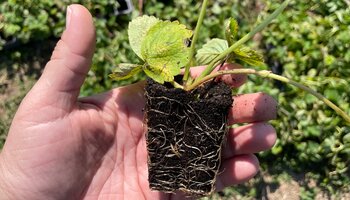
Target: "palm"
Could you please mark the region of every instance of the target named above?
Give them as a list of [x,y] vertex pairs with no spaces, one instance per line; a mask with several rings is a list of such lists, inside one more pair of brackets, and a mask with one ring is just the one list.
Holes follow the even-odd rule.
[[[11,157],[16,157],[16,163],[12,163],[12,167],[22,167],[24,174],[31,174],[22,178],[23,187],[34,193],[39,193],[44,199],[46,194],[54,195],[53,188],[60,188],[60,193],[55,194],[54,199],[64,199],[82,197],[95,199],[99,197],[103,198],[114,197],[121,199],[132,197],[131,199],[155,199],[162,194],[149,191],[147,176],[147,155],[143,127],[143,94],[140,84],[136,84],[127,88],[117,89],[101,95],[81,99],[70,112],[63,112],[58,116],[52,115],[54,108],[44,104],[39,106],[49,108],[48,112],[33,108],[26,109],[26,113],[19,113],[27,116],[25,122],[19,116],[12,126],[12,131],[17,131],[17,126],[21,131],[30,130],[41,137],[32,137],[28,138],[24,135],[16,144],[25,148],[18,153],[13,153]],[[42,121],[36,116],[45,116],[51,121]],[[33,177],[45,177],[45,179],[35,179],[33,184]],[[35,124],[48,124],[38,126]],[[7,143],[11,142],[10,136]],[[29,112],[32,117],[28,117]]]
[[[115,90],[100,96],[89,98],[82,100],[82,107],[94,105],[103,109],[82,110],[82,115],[88,115],[97,117],[96,119],[92,118],[88,119],[93,121],[103,119],[100,124],[90,123],[93,127],[89,127],[93,130],[104,129],[101,127],[109,127],[103,134],[104,136],[97,140],[91,140],[96,143],[92,146],[99,146],[102,151],[95,161],[101,163],[95,172],[90,182],[87,183],[88,187],[84,196],[87,199],[95,199],[98,197],[104,199],[114,198],[117,199],[160,199],[163,194],[156,192],[151,192],[148,186],[147,167],[147,157],[145,137],[143,125],[143,115],[142,111],[144,104],[142,84],[137,84],[124,88]],[[89,134],[97,134],[91,132]]]
[[[87,199],[95,199],[98,197],[102,199],[116,198],[117,199],[162,199],[169,195],[162,193],[149,190],[147,170],[147,156],[145,134],[143,124],[143,108],[144,104],[143,91],[143,84],[139,83],[125,88],[117,89],[102,95],[84,99],[82,104],[81,117],[84,118],[88,115],[98,117],[95,119],[90,117],[91,123],[88,121],[82,122],[82,125],[87,124],[91,124],[90,130],[103,130],[103,127],[110,127],[103,133],[97,133],[104,135],[97,140],[93,139],[93,146],[97,146],[103,149],[97,158],[95,163],[101,163],[93,175],[91,182],[87,182],[88,186],[86,192],[83,196]],[[84,109],[85,106],[90,107],[92,105],[102,109],[96,109],[88,110]],[[99,119],[103,119],[101,123],[96,124]],[[177,197],[181,198],[180,193]],[[96,134],[91,131],[90,134]],[[101,124],[105,124],[101,127],[100,127]]]

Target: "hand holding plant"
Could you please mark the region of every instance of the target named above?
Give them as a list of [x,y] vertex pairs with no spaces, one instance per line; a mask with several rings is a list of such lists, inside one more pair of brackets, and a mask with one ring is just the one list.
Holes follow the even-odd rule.
[[[143,123],[143,115],[142,110],[145,104],[143,83],[115,89],[99,95],[78,99],[79,91],[90,65],[95,43],[95,34],[91,16],[86,9],[78,5],[71,5],[68,10],[67,27],[41,77],[37,83],[24,99],[14,119],[4,147],[0,155],[0,193],[2,199],[90,199],[107,198],[130,199],[162,199],[166,198],[183,199],[182,194],[166,194],[150,190],[147,174],[147,156]],[[243,182],[254,176],[258,169],[258,162],[253,153],[268,149],[273,145],[276,136],[273,128],[265,123],[276,116],[276,102],[270,97],[260,93],[235,97],[234,106],[229,112],[229,123],[252,123],[245,126],[229,130],[227,144],[223,152],[222,171],[217,180],[217,191],[227,186]]]
[[[208,0],[204,0],[195,31],[192,38],[192,33],[178,22],[162,21],[154,17],[144,16],[134,19],[129,26],[129,39],[133,50],[142,60],[142,64],[120,64],[110,78],[122,80],[142,71],[150,78],[146,86],[146,105],[145,112],[147,127],[147,134],[148,162],[150,187],[156,190],[168,192],[183,191],[192,195],[209,195],[215,188],[215,180],[219,172],[221,151],[227,130],[227,111],[231,105],[230,90],[215,80],[219,77],[226,74],[253,74],[274,79],[291,84],[313,95],[333,109],[349,123],[350,117],[343,111],[322,95],[304,85],[265,70],[245,69],[222,70],[212,73],[216,66],[240,60],[250,65],[258,66],[263,64],[263,56],[243,44],[265,27],[274,19],[288,6],[289,0],[284,1],[274,12],[245,36],[236,41],[238,23],[231,18],[226,26],[226,39],[212,39],[195,54],[195,46],[202,22],[204,18]],[[194,54],[199,64],[209,64],[199,76],[194,79],[188,75],[194,62]],[[177,78],[183,66],[185,68],[183,77]],[[169,82],[172,86],[165,84]]]

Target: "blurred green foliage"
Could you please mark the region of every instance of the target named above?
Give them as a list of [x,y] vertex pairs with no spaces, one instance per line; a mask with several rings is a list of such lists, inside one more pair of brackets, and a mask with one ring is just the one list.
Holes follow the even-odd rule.
[[[274,46],[265,52],[266,56],[281,63],[284,67],[284,75],[305,84],[322,93],[350,115],[350,90],[349,86],[350,80],[350,36],[349,32],[350,24],[350,13],[349,2],[338,0],[331,1],[319,0],[312,0],[308,1],[294,1],[287,11],[272,25],[263,32],[262,44]],[[329,187],[333,186],[346,187],[350,183],[349,176],[350,152],[348,139],[350,132],[350,127],[330,109],[310,95],[290,87],[286,87],[285,92],[275,91],[275,95],[280,104],[279,114],[280,120],[274,123],[279,133],[279,140],[269,156],[294,168],[301,171],[307,169],[316,172],[322,186]],[[268,12],[276,6],[270,1],[266,3],[268,9],[264,13]]]
[[[350,114],[350,66],[350,33],[350,8],[349,1],[339,0],[311,0],[307,1],[293,1],[286,11],[249,44],[264,53],[268,66],[276,67],[283,70],[283,75],[308,85],[324,95]],[[274,82],[256,77],[250,77],[250,81],[235,92],[240,93],[263,91],[275,97],[279,103],[279,119],[272,122],[278,133],[278,140],[272,150],[259,154],[263,168],[271,173],[284,172],[286,169],[307,174],[311,178],[316,178],[320,186],[327,187],[330,192],[335,192],[339,188],[346,188],[350,183],[350,129],[339,116],[312,96],[290,86],[277,86]],[[131,80],[116,83],[109,80],[108,75],[118,63],[139,62],[137,56],[132,52],[127,39],[127,27],[130,20],[140,14],[137,6],[133,14],[116,16],[114,12],[118,7],[116,0],[64,0],[60,1],[40,0],[9,0],[0,2],[0,58],[7,66],[0,64],[0,72],[6,71],[12,77],[16,77],[18,65],[29,60],[34,52],[22,47],[36,42],[36,51],[40,51],[50,41],[56,41],[64,29],[66,5],[73,3],[80,3],[86,6],[94,16],[97,34],[97,45],[92,67],[82,89],[83,96],[104,91],[110,88],[136,81],[144,77],[135,77]],[[240,25],[239,38],[246,33],[259,21],[278,6],[281,1],[275,0],[241,0],[218,0],[210,2],[203,28],[200,34],[198,47],[213,37],[224,38],[224,25],[227,18],[232,17],[237,19]],[[161,1],[149,0],[144,2],[143,14],[153,15],[161,19],[177,20],[194,30],[200,6],[200,1],[192,0]],[[256,190],[249,190],[245,195],[256,196]],[[8,129],[0,127],[2,138]],[[11,117],[1,118],[8,121]],[[138,6],[138,1],[134,1],[134,5]],[[22,73],[26,74],[30,69]]]

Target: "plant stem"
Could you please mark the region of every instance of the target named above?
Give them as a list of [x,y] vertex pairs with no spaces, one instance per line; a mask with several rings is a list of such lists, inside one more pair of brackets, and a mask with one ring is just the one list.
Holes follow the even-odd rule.
[[183,79],[185,85],[189,77],[189,72],[195,52],[195,45],[198,39],[199,33],[199,31],[202,25],[206,11],[208,2],[208,0],[204,0],[202,4],[202,5],[198,21],[197,22],[193,37],[191,42],[189,58],[189,62],[186,64]]
[[184,87],[180,84],[175,81],[171,81],[173,82],[169,82],[175,87],[173,88],[184,89]]
[[250,32],[239,40],[224,51],[213,60],[205,69],[199,77],[198,76],[195,82],[197,82],[204,77],[209,74],[213,71],[217,62],[223,59],[229,54],[231,53],[241,45],[243,44],[252,38],[255,34],[259,32],[263,29],[274,19],[286,8],[290,0],[287,0],[282,3],[280,7],[276,10],[261,23]]
[[261,77],[274,79],[297,87],[311,94],[319,99],[331,108],[347,121],[349,124],[350,122],[350,116],[329,100],[321,94],[315,91],[308,87],[297,82],[282,76],[275,74],[270,71],[264,70],[259,71],[252,69],[234,69],[232,70],[228,70],[218,71],[206,76],[200,80],[200,82],[195,83],[189,86],[186,90],[191,90],[197,87],[201,84],[214,78],[225,74],[253,74],[261,76]]

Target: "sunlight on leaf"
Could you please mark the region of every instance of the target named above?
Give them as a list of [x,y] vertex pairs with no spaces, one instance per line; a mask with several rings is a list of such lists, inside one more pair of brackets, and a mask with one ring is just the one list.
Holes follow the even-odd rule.
[[141,45],[141,54],[145,61],[146,61],[146,65],[144,65],[143,69],[145,73],[156,81],[160,83],[169,82],[173,81],[175,75],[180,74],[180,70],[189,60],[189,53],[188,40],[192,35],[192,31],[188,29],[177,21],[173,22],[167,21],[161,21],[150,28],[145,37]]
[[129,41],[130,45],[133,50],[138,56],[139,57],[144,60],[144,59],[141,54],[141,45],[149,29],[154,25],[160,21],[160,20],[152,16],[151,16],[143,15],[145,16],[138,17],[133,20],[129,23],[128,32]]
[[115,80],[120,81],[118,80],[123,80],[128,79],[142,71],[142,66],[140,65],[125,63],[121,63],[114,69],[113,73],[109,75],[109,77]]
[[151,78],[155,81],[162,84],[165,82],[172,82],[174,79],[174,75],[173,75],[168,71],[163,68],[155,67],[153,67],[149,65],[145,64],[142,68],[146,75]]
[[241,60],[246,63],[253,66],[261,66],[265,65],[263,55],[255,50],[252,49],[246,46],[241,46],[234,50],[233,57],[234,59],[238,59]]
[[206,43],[202,48],[198,50],[198,52],[196,56],[197,64],[200,65],[206,65],[210,63],[213,60],[221,53],[227,49],[228,49],[228,45],[227,41],[222,39],[214,38]]

